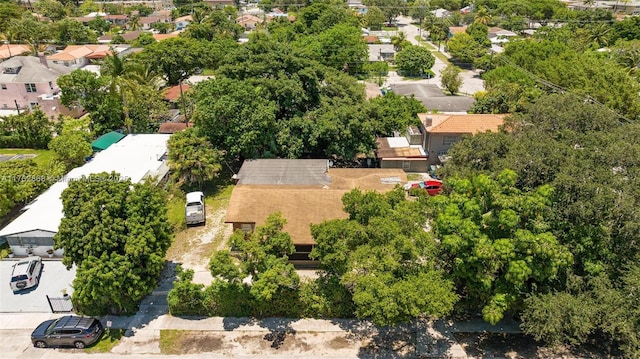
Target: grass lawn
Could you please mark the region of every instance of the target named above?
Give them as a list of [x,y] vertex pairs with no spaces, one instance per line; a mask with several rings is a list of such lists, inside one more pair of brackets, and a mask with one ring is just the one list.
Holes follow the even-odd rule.
[[432,54],[439,59],[444,62],[445,65],[449,65],[449,60],[445,55],[438,51],[433,51]]
[[397,31],[398,29],[398,27],[396,26],[383,26],[382,29],[384,31]]
[[415,38],[421,45],[425,47],[431,51],[433,51],[438,50],[433,45],[423,39],[421,36],[417,35]]
[[[186,228],[185,213],[185,198],[186,192],[173,183],[169,189],[169,199],[167,204],[168,214],[168,221],[176,233]],[[220,208],[228,206],[233,186],[229,181],[215,181],[217,182],[202,189],[205,195],[205,203],[209,212],[215,212]],[[225,177],[225,174],[220,175]],[[197,189],[192,190],[197,192]]]
[[36,154],[36,157],[32,159],[40,166],[47,165],[53,161],[54,155],[53,151],[49,150],[22,149],[10,149],[0,148],[0,155],[4,155],[27,154]]
[[206,68],[204,70],[203,68],[201,75],[204,76],[215,76],[215,70]]
[[106,353],[111,351],[111,349],[117,345],[124,334],[126,329],[106,329],[106,331],[98,342],[90,347],[86,348],[84,352],[91,353]]

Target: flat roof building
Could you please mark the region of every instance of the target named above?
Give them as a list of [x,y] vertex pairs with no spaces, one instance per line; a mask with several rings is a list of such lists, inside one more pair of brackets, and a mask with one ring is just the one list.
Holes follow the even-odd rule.
[[[166,163],[167,141],[171,135],[159,134],[137,134],[128,135],[118,142],[111,145],[107,149],[96,154],[92,160],[84,165],[72,170],[34,200],[23,208],[23,213],[0,231],[0,240],[6,240],[16,256],[39,255],[43,256],[47,254],[47,250],[54,247],[53,237],[57,231],[63,217],[63,209],[61,194],[68,186],[69,181],[93,174],[105,172],[118,172],[123,179],[130,179],[132,183],[138,183],[147,178],[153,177],[162,178],[167,174],[168,170]],[[54,254],[62,255],[63,250],[59,250]]]

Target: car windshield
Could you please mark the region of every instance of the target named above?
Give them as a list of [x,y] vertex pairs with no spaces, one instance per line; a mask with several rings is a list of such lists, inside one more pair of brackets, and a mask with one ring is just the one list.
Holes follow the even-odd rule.
[[45,332],[48,334],[52,333],[55,328],[56,324],[58,323],[60,319],[57,319],[48,326]]
[[28,278],[28,276],[23,274],[24,275],[17,275],[12,277],[11,280],[13,282],[17,282],[23,280],[27,280]]

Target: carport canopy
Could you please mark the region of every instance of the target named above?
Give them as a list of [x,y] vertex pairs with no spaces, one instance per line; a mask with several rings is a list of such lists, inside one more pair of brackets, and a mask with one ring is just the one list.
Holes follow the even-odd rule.
[[121,133],[114,131],[105,134],[101,136],[97,139],[91,144],[93,151],[101,151],[106,149],[113,144],[118,142],[126,136]]

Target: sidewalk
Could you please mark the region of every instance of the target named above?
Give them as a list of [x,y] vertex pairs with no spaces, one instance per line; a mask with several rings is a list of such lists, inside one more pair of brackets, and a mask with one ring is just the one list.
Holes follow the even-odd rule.
[[[480,77],[479,72],[471,70],[463,70],[461,73],[463,80],[459,93],[464,95],[471,96],[479,91],[484,91],[484,82]],[[417,26],[411,24],[411,18],[403,17],[401,16],[396,19],[403,25],[398,31],[406,32],[406,39],[412,44],[422,46],[422,44],[416,38],[420,33]],[[440,71],[446,67],[446,63],[436,56],[435,56],[435,63],[431,69],[435,74],[430,83],[435,84],[441,88],[440,82],[441,80]],[[449,58],[451,58],[450,54],[444,51],[438,51],[438,45],[425,40],[424,41],[428,44],[433,47],[432,53],[438,52]],[[419,83],[427,80],[417,80],[417,83]]]

